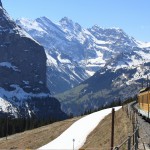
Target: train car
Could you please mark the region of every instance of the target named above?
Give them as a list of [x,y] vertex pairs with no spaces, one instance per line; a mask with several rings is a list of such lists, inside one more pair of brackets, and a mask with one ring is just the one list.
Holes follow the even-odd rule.
[[147,119],[150,119],[150,87],[146,88],[145,88],[141,90],[140,91],[138,95],[138,99],[139,109],[139,113]]

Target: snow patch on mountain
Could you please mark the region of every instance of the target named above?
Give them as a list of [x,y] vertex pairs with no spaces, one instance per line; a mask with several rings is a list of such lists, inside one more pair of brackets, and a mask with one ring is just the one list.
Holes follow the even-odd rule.
[[136,41],[139,47],[142,48],[150,48],[150,42],[148,42]]
[[0,88],[0,97],[4,97],[8,100],[10,101],[14,98],[15,98],[21,101],[21,100],[25,100],[30,98],[31,97],[39,97],[43,98],[41,97],[47,97],[51,95],[47,93],[41,93],[33,94],[32,92],[28,93],[23,90],[19,85],[18,85],[13,84],[9,86],[13,89],[12,91],[8,91],[2,88]]
[[18,113],[17,109],[8,101],[7,101],[1,97],[0,98],[0,112],[9,113],[9,112],[13,113],[15,117],[17,117],[17,113]]
[[41,93],[33,94],[32,92],[28,93],[23,90],[19,85],[18,85],[13,84],[9,86],[12,88],[11,91],[8,91],[3,88],[0,87],[0,110],[1,112],[13,114],[13,116],[17,118],[19,114],[19,109],[17,108],[24,107],[22,106],[26,105],[27,110],[30,117],[31,117],[30,111],[31,112],[30,108],[28,109],[29,106],[28,105],[26,102],[26,100],[29,100],[33,98],[42,98],[40,99],[50,97],[50,94],[48,93]]
[[54,66],[52,65],[57,66],[57,62],[56,59],[54,59],[51,55],[46,52],[47,60],[47,65],[50,66]]
[[15,66],[8,62],[1,62],[0,65],[1,67],[5,67],[10,69],[10,68],[14,70],[15,71],[21,71],[18,69],[19,68]]
[[46,31],[42,29],[36,21],[25,19],[27,18],[22,18],[21,17],[20,22],[23,26],[23,28],[30,30],[34,30],[32,29],[37,30],[43,33],[48,33]]

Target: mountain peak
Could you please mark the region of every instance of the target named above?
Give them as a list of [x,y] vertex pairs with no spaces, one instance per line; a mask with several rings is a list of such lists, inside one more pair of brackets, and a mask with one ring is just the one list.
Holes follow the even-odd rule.
[[74,24],[72,20],[67,17],[63,17],[65,18],[62,18],[59,22],[64,25],[69,25],[67,24],[73,25]]
[[0,5],[2,8],[2,4],[1,0],[0,1]]
[[55,24],[50,20],[50,19],[44,16],[43,17],[37,18],[36,21],[43,24],[47,25],[47,26]]
[[117,27],[108,28],[100,27],[99,25],[95,24],[96,25],[92,26],[92,29],[99,30],[114,30],[120,32],[124,32],[121,28]]
[[81,27],[78,23],[74,22],[70,19],[67,17],[63,17],[65,18],[62,18],[59,22],[63,28],[68,28],[70,30],[75,30],[78,31],[76,30],[81,31]]
[[40,20],[48,22],[50,22],[52,21],[48,18],[44,16],[38,18],[35,20]]

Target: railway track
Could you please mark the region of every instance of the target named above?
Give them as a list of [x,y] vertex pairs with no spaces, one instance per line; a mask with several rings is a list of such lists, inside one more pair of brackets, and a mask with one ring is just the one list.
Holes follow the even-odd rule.
[[147,120],[142,116],[138,113],[138,104],[136,103],[130,103],[129,106],[130,109],[132,109],[132,111],[136,112],[136,121],[137,121],[136,123],[139,128],[139,149],[142,150],[150,150],[150,122]]

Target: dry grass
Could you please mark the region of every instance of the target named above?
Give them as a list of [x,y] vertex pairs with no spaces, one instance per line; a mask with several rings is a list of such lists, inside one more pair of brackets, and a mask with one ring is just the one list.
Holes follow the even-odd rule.
[[35,149],[40,147],[48,143],[57,137],[70,126],[77,120],[80,118],[75,118],[73,119],[67,120],[59,122],[58,122],[45,126],[32,130],[26,131],[25,132],[16,134],[8,137],[8,140],[7,140],[4,138],[0,139],[0,149]]
[[[57,137],[70,126],[76,121],[80,118],[75,118],[73,119],[67,120],[59,122],[58,122],[45,126],[32,130],[27,131],[22,133],[16,134],[8,137],[8,140],[5,140],[5,138],[0,139],[0,149],[35,149],[40,147],[48,143]],[[108,115],[107,117],[103,119],[93,132],[89,135],[85,144],[83,147],[87,150],[90,148],[93,148],[89,150],[110,150],[110,140],[111,134],[110,136],[111,130],[111,115]],[[119,144],[128,136],[128,132],[132,132],[132,127],[130,122],[126,115],[126,113],[121,110],[119,110],[115,115],[115,145]],[[79,131],[80,133],[80,128]]]
[[[86,142],[82,148],[84,149],[97,150],[110,150],[110,146],[111,132],[111,115],[107,115],[109,116],[105,117],[95,129],[88,137],[86,141]],[[124,141],[124,139],[128,137],[129,133],[132,133],[132,125],[130,121],[125,112],[121,109],[115,113],[115,132],[114,136],[115,138],[115,142],[114,140],[115,146],[116,146],[120,144]]]

